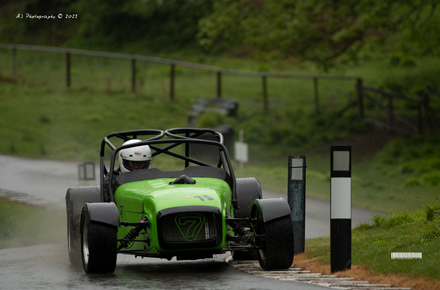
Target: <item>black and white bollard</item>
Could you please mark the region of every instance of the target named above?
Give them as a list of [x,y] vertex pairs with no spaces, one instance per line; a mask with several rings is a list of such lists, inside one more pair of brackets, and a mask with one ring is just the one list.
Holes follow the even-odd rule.
[[331,146],[331,222],[330,237],[331,259],[331,273],[346,270],[351,268],[351,146]]
[[306,161],[305,156],[300,156],[299,159],[289,156],[288,167],[288,201],[291,211],[291,218],[294,231],[294,255],[305,252],[305,199],[306,177]]

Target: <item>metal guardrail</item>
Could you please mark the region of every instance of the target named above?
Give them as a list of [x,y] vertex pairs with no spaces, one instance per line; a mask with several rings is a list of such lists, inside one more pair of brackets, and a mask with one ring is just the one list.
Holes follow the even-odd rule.
[[[173,100],[175,95],[175,67],[178,66],[189,68],[198,69],[212,72],[216,74],[216,94],[217,98],[222,98],[222,74],[253,77],[258,77],[262,79],[262,85],[264,112],[268,114],[268,107],[267,78],[280,78],[297,79],[312,80],[313,82],[315,105],[315,111],[319,114],[319,103],[318,80],[333,80],[356,81],[356,90],[359,100],[361,97],[361,90],[359,90],[362,81],[359,77],[341,76],[324,76],[304,75],[252,72],[220,68],[201,64],[155,57],[131,54],[127,54],[77,49],[52,47],[31,45],[11,44],[4,44],[0,43],[0,49],[11,49],[13,61],[12,78],[16,80],[16,51],[20,50],[39,51],[44,52],[61,53],[66,55],[66,83],[67,87],[71,87],[71,55],[78,55],[131,60],[131,88],[132,92],[136,92],[136,61],[141,61],[162,64],[170,66],[170,99]],[[362,110],[360,114],[362,117]]]

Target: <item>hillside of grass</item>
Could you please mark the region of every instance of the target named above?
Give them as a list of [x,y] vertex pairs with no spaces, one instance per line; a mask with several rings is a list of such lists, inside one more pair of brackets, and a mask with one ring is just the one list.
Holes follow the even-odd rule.
[[[259,78],[223,75],[223,97],[237,100],[239,107],[236,119],[212,114],[200,119],[198,126],[211,127],[223,121],[232,125],[237,139],[239,130],[244,130],[244,139],[250,146],[250,162],[242,169],[237,169],[237,176],[256,176],[264,188],[287,192],[287,160],[289,155],[296,156],[305,155],[307,159],[307,196],[329,200],[329,145],[351,145],[353,152],[353,205],[382,212],[418,209],[437,194],[440,179],[438,135],[428,130],[425,135],[410,137],[397,135],[359,121],[356,107],[341,112],[356,96],[354,82],[344,81],[320,80],[318,84],[320,113],[316,113],[312,80],[280,79],[268,79],[268,95],[269,113],[264,113],[261,83]],[[0,49],[0,111],[0,134],[5,137],[0,144],[0,154],[85,162],[98,161],[100,141],[109,132],[146,128],[162,129],[187,126],[192,104],[199,98],[214,98],[216,91],[216,73],[192,69],[176,67],[175,99],[169,99],[169,66],[142,62],[137,63],[137,91],[131,92],[130,65],[129,61],[72,55],[72,88],[66,88],[65,73],[65,56],[61,54],[23,51],[17,51],[17,79],[11,80],[12,61],[11,50]],[[361,77],[365,84],[382,87],[389,83],[398,84],[408,92],[415,95],[416,83],[413,78],[417,73],[428,76],[425,81],[432,81],[440,61],[432,58],[416,60],[415,67],[398,66],[385,59],[370,61],[330,74]],[[203,58],[205,64],[238,70],[259,71],[259,62],[245,59],[219,58],[181,54],[177,58],[191,61]],[[320,74],[314,68],[288,61],[269,63],[266,71],[304,75]],[[367,114],[381,116],[373,107]]]

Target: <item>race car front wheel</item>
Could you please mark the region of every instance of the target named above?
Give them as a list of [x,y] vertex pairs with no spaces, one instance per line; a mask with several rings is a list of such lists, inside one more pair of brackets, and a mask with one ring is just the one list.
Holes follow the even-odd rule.
[[93,222],[90,218],[90,214],[87,209],[87,207],[84,207],[81,218],[81,253],[84,272],[90,274],[108,274],[113,273],[116,267],[117,251],[117,230],[116,228],[106,224]]
[[[260,266],[265,270],[286,269],[292,267],[294,252],[293,241],[293,228],[290,216],[288,214],[271,219],[267,218],[274,214],[270,209],[271,208],[254,206],[251,211],[251,218],[252,220],[251,227],[256,234],[256,243],[258,247],[258,258]],[[277,207],[273,207],[272,210],[277,210]]]

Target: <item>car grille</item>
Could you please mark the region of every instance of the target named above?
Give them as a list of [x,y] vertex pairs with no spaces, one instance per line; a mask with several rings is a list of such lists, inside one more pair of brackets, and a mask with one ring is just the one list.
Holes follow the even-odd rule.
[[177,208],[175,213],[168,209],[168,213],[159,212],[158,217],[158,224],[159,240],[161,247],[165,249],[192,248],[216,247],[220,244],[222,237],[221,215],[218,209],[211,209],[210,207],[206,209],[188,212],[183,212],[183,208]]

